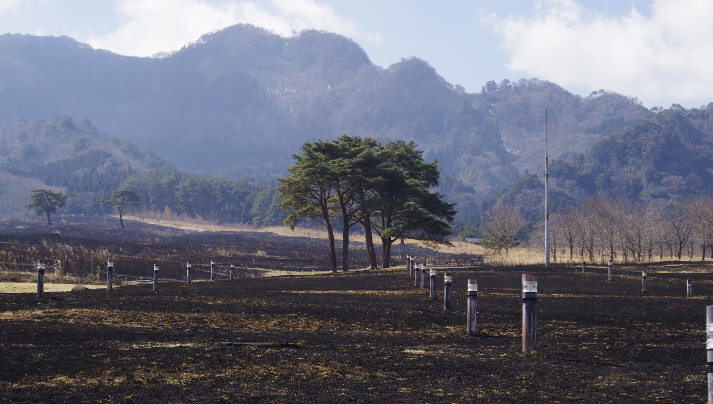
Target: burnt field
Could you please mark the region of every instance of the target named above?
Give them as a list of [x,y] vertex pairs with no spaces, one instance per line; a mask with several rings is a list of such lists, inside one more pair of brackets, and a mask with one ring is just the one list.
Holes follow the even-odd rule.
[[[310,272],[325,269],[326,245],[323,239],[281,237],[257,233],[199,233],[137,225],[123,233],[86,223],[58,226],[59,235],[43,227],[6,226],[0,235],[5,278],[30,278],[33,260],[44,258],[67,273],[86,271],[90,280],[106,276],[100,271],[107,256],[115,259],[115,273],[125,282],[112,293],[102,290],[47,294],[40,300],[33,294],[0,294],[0,401],[85,402],[150,402],[264,401],[277,402],[450,402],[466,400],[481,402],[704,402],[706,397],[705,306],[713,303],[713,286],[708,266],[679,263],[615,266],[613,281],[607,281],[605,267],[554,266],[550,268],[465,265],[469,258],[428,253],[438,272],[437,300],[430,299],[426,289],[416,288],[401,260],[397,268],[334,274]],[[538,345],[532,353],[521,354],[521,273],[538,275]],[[478,333],[466,335],[466,279],[478,278]],[[186,260],[204,264],[214,258],[220,264],[219,279],[210,282],[205,271],[190,287],[182,281]],[[453,273],[452,311],[443,311],[443,271]],[[153,263],[161,264],[159,292],[153,292],[150,284],[131,282],[150,278]],[[297,276],[256,277],[265,269],[306,272]],[[226,263],[241,268],[241,279],[227,279]],[[364,266],[363,253],[355,242],[354,267]],[[641,293],[641,268],[648,270],[648,293]],[[686,279],[693,279],[693,297],[686,297]],[[54,256],[71,247],[77,253],[59,259]]]

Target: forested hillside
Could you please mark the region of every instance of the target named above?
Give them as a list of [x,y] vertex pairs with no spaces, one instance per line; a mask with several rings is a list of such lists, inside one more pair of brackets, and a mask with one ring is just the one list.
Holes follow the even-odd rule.
[[549,108],[552,157],[571,157],[618,130],[653,114],[632,98],[602,91],[587,97],[575,96],[555,84],[533,80],[485,82],[482,92],[472,94],[444,80],[427,62],[412,56],[386,68],[375,66],[356,43],[339,35],[307,30],[286,39],[250,25],[240,25],[207,35],[178,52],[159,58],[124,57],[92,48],[68,38],[3,35],[0,40],[0,122],[50,120],[58,116],[72,116],[77,121],[88,119],[107,133],[153,151],[180,170],[191,174],[222,177],[239,182],[248,178],[265,183],[285,176],[291,155],[305,142],[335,139],[344,134],[374,138],[381,141],[402,140],[416,142],[428,161],[438,159],[442,174],[440,192],[466,210],[489,199],[525,173],[541,173],[544,153],[544,111]]
[[[706,107],[687,110],[677,106],[652,113],[649,117],[617,131],[610,136],[597,142],[584,152],[566,159],[552,159],[550,166],[550,211],[555,212],[566,206],[577,206],[584,200],[599,197],[614,198],[618,200],[648,203],[657,201],[680,203],[690,198],[707,196],[713,194],[713,103]],[[522,177],[507,189],[499,193],[495,200],[519,206],[529,226],[544,218],[544,179],[541,174]]]
[[4,216],[13,216],[20,214],[28,200],[30,190],[43,187],[51,187],[62,190],[68,197],[65,212],[85,214],[104,212],[98,201],[106,198],[128,177],[135,172],[142,172],[156,168],[167,167],[167,163],[152,152],[140,149],[127,141],[109,137],[101,132],[88,121],[77,122],[70,117],[61,117],[50,121],[24,122],[0,126],[0,213]]

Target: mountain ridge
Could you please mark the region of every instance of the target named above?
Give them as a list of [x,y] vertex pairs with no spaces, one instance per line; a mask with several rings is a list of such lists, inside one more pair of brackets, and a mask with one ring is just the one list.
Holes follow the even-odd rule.
[[534,79],[485,83],[480,93],[467,93],[443,79],[427,62],[412,56],[385,68],[376,66],[354,41],[333,33],[307,30],[287,39],[250,25],[237,25],[204,36],[176,52],[156,58],[127,57],[96,49],[68,38],[0,35],[0,123],[68,116],[89,120],[112,135],[157,153],[181,170],[201,175],[215,175],[237,180],[249,177],[268,182],[286,175],[291,157],[304,142],[333,139],[343,134],[374,137],[380,140],[414,140],[430,160],[439,159],[442,174],[441,192],[462,206],[487,200],[522,176],[543,170],[545,108],[549,113],[550,154],[553,158],[581,154],[590,146],[641,119],[650,119],[655,113],[644,108],[636,99],[602,91],[581,98],[552,83]]

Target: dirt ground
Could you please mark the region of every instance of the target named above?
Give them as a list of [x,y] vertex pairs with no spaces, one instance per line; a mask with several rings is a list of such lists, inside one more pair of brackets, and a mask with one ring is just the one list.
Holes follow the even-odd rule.
[[[102,290],[46,294],[41,300],[33,294],[0,294],[0,400],[19,402],[201,402],[236,401],[299,402],[660,402],[702,402],[706,401],[705,306],[713,303],[713,282],[707,265],[676,263],[646,265],[648,293],[641,293],[641,266],[615,266],[613,281],[608,282],[604,267],[591,267],[584,273],[575,266],[533,267],[463,266],[464,257],[430,254],[429,258],[437,271],[437,299],[431,300],[426,289],[417,288],[402,264],[396,268],[333,274],[310,272],[325,269],[326,247],[323,240],[231,233],[193,233],[162,228],[138,228],[121,234],[80,223],[60,227],[58,238],[48,228],[5,224],[0,230],[0,248],[5,258],[26,259],[29,269],[6,262],[3,272],[30,272],[37,255],[53,261],[52,254],[70,247],[104,252],[85,262],[76,257],[66,259],[79,268],[100,273],[104,256],[114,257],[116,271],[126,281],[112,293]],[[521,273],[536,273],[538,281],[538,341],[535,351],[521,354]],[[211,282],[204,273],[190,287],[183,282],[185,260],[206,263],[215,258],[221,265],[220,278]],[[466,335],[466,286],[468,278],[478,278],[478,333]],[[442,274],[447,270],[453,274],[452,310],[444,312]],[[162,280],[156,293],[147,282],[152,262],[161,261]],[[302,271],[306,276],[257,277],[259,269]],[[225,269],[232,262],[243,271],[240,279],[228,280]],[[358,245],[354,246],[354,268],[365,263]],[[686,282],[690,277],[695,295],[686,298]]]

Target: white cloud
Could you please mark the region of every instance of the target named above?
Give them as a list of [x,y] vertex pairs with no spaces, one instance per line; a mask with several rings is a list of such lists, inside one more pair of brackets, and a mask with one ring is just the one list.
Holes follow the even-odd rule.
[[24,0],[0,0],[0,13],[3,13],[9,11],[17,11],[19,4]]
[[240,23],[247,23],[262,27],[280,35],[289,36],[295,31],[306,29],[320,29],[340,33],[349,37],[377,41],[381,38],[376,34],[360,31],[354,23],[338,16],[331,8],[311,0],[270,0],[267,6],[248,1],[224,1],[217,5],[215,0],[210,4],[204,0],[118,0],[115,6],[124,19],[118,29],[103,36],[91,37],[85,41],[96,48],[106,49],[125,55],[148,56],[161,52],[176,51],[186,44],[197,40],[201,35]]
[[571,86],[593,90],[602,88],[637,97],[649,106],[659,105],[668,106],[674,102],[689,106],[698,106],[713,101],[713,50],[708,42],[713,35],[713,3],[709,0],[653,0],[650,16],[645,16],[634,8],[626,15],[610,17],[584,9],[573,0],[545,0],[533,16],[512,16],[502,19],[492,15],[485,20],[500,37],[509,60],[508,66],[512,71],[552,81],[566,87]]

